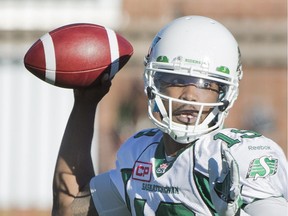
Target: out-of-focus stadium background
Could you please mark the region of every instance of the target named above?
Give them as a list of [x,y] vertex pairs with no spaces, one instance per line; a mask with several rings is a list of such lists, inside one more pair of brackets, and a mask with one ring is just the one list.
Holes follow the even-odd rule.
[[41,81],[29,73],[23,66],[23,57],[27,50],[39,37],[55,28],[66,24],[78,22],[89,22],[107,26],[116,30],[133,44],[135,52],[129,63],[115,78],[110,93],[103,100],[99,108],[95,130],[97,136],[93,150],[96,172],[103,172],[113,167],[116,150],[126,138],[140,128],[152,126],[147,117],[146,98],[143,91],[142,77],[143,67],[143,58],[153,37],[162,26],[176,17],[187,15],[205,15],[220,21],[229,28],[239,42],[243,57],[244,75],[240,88],[240,96],[226,122],[226,126],[255,130],[275,140],[287,154],[287,4],[285,0],[252,0],[248,1],[236,0],[144,0],[40,0],[0,0],[0,215],[50,215],[52,199],[52,183],[53,171],[60,142],[73,101],[72,91],[55,87]]

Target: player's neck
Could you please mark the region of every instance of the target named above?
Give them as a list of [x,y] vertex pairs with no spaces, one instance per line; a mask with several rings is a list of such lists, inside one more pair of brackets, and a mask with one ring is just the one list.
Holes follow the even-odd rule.
[[166,155],[168,156],[172,156],[172,157],[177,155],[178,151],[186,147],[186,145],[184,144],[180,144],[176,142],[167,134],[163,134],[163,138],[165,150]]

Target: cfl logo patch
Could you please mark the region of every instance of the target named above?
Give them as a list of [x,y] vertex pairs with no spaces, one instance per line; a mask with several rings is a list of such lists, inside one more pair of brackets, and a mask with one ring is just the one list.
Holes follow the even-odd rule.
[[143,181],[150,182],[151,180],[152,168],[152,164],[150,163],[138,161],[137,160],[134,166],[132,177],[133,179]]

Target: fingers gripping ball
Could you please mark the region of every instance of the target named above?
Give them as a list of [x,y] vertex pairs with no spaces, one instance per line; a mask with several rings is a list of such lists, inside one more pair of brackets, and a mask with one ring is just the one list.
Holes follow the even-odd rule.
[[99,25],[82,23],[63,26],[52,31],[46,34],[36,41],[27,52],[24,58],[24,64],[27,70],[39,78],[53,85],[68,88],[78,88],[90,86],[97,82],[96,80],[107,72],[111,80],[115,75],[129,60],[133,53],[133,47],[125,38],[112,30]]
[[211,198],[217,212],[221,216],[227,216],[236,215],[240,208],[242,204],[242,200],[240,194],[240,181],[238,164],[237,163],[231,154],[224,141],[221,146],[222,165],[222,169],[219,175],[218,169],[214,159],[212,157],[209,161],[209,176],[210,192]]

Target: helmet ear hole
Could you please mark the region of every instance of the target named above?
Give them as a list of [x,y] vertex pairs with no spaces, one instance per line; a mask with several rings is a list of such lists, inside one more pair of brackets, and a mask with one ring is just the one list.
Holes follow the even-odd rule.
[[223,105],[221,106],[219,106],[219,111],[223,112],[224,111],[226,110],[230,103],[228,100],[224,100],[222,101]]

